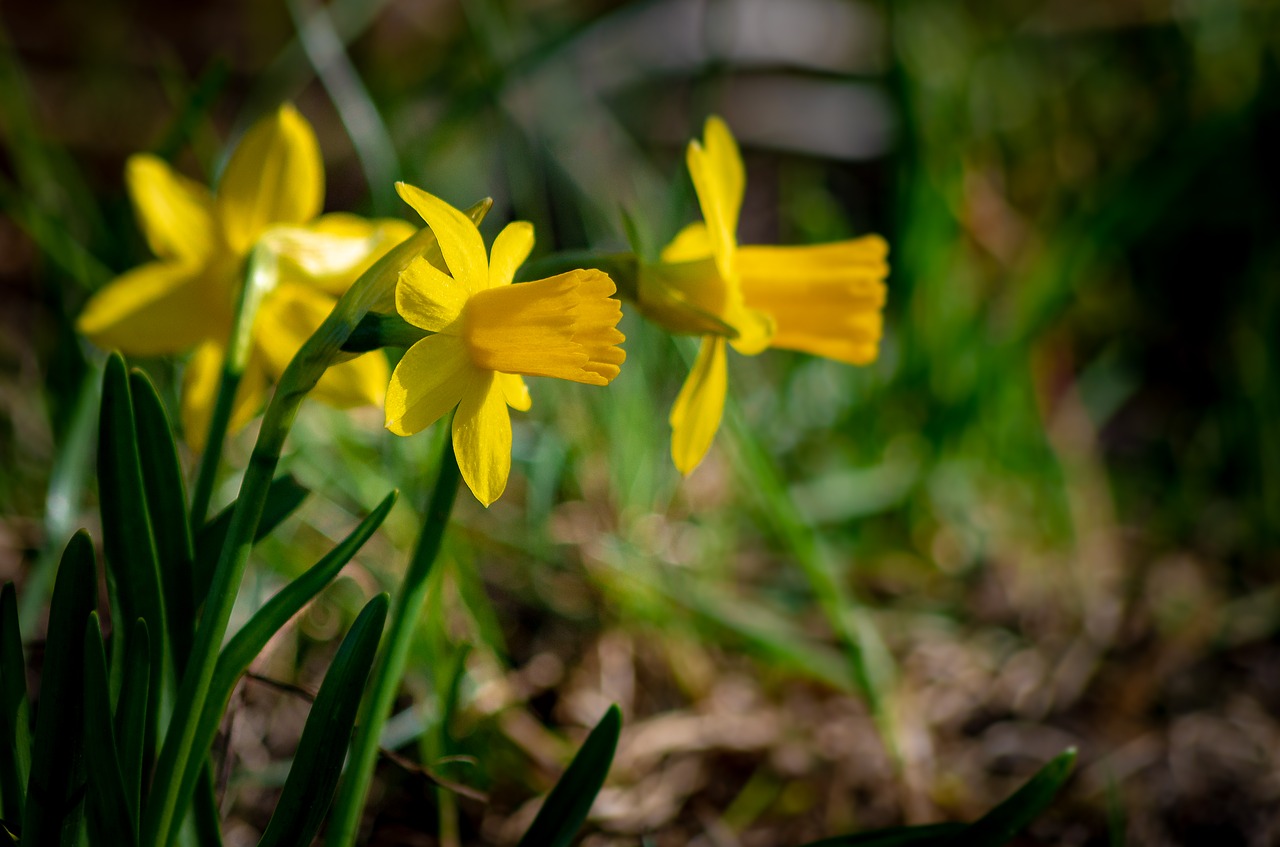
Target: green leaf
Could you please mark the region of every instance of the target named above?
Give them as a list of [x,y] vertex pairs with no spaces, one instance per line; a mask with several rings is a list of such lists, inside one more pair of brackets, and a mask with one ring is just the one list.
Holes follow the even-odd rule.
[[803,847],[941,847],[952,844],[955,837],[966,830],[966,825],[959,823],[941,823],[929,825],[880,829],[868,832],[829,838],[803,845]]
[[306,847],[311,844],[329,806],[340,775],[366,682],[373,664],[389,604],[388,594],[376,596],[365,606],[341,644],[308,716],[295,758],[276,808],[259,843],[259,847]]
[[619,708],[615,705],[610,707],[588,737],[564,774],[551,791],[532,824],[520,841],[518,847],[567,847],[580,828],[605,780],[615,752],[621,729],[621,716]]
[[172,680],[167,663],[165,610],[156,549],[147,503],[132,401],[125,362],[118,353],[113,353],[106,362],[99,424],[98,479],[104,550],[107,566],[111,571],[123,620],[146,619],[151,637],[149,652],[152,683],[149,687],[145,749],[152,750],[156,747],[157,723],[163,691]]
[[150,641],[148,627],[144,620],[136,619],[128,632],[123,665],[123,676],[115,716],[115,731],[121,771],[127,796],[133,799],[133,808],[139,808],[145,748],[149,691],[151,684]]
[[98,618],[96,611],[89,614],[84,634],[84,710],[85,756],[88,767],[87,795],[89,804],[91,841],[98,844],[133,845],[137,843],[137,798],[126,793],[111,715],[111,699],[105,650]]
[[[207,592],[235,510],[236,502],[232,502],[197,533],[195,547],[195,566],[192,582],[194,602],[198,605]],[[261,519],[254,536],[255,543],[265,537],[300,506],[310,492],[287,473],[271,481]]]
[[[239,678],[275,634],[329,583],[383,522],[396,500],[397,492],[393,491],[339,544],[311,568],[283,588],[258,610],[227,644],[219,655],[195,733],[193,749],[207,750],[213,742],[227,704]],[[187,797],[196,787],[199,768],[193,760],[183,772],[180,797]]]
[[0,817],[21,829],[26,784],[31,764],[31,744],[25,664],[20,631],[15,589],[12,583],[6,583],[0,593]]
[[143,372],[133,369],[128,376],[133,401],[138,448],[149,518],[156,551],[173,662],[178,676],[183,672],[194,634],[195,610],[191,585],[194,556],[182,476],[170,421],[154,385]]
[[60,563],[50,607],[48,632],[37,714],[34,748],[22,834],[23,843],[33,845],[59,845],[75,847],[79,842],[85,789],[83,734],[84,730],[84,622],[94,609],[97,589],[93,546],[86,532],[80,531],[71,538]]
[[1048,808],[1072,772],[1077,754],[1073,747],[1053,759],[1015,793],[954,838],[950,843],[958,847],[998,847],[1006,844]]

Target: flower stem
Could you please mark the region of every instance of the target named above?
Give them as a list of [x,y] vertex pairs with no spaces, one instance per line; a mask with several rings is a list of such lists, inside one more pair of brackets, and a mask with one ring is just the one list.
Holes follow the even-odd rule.
[[206,441],[206,446],[201,456],[193,491],[190,518],[192,533],[197,532],[203,527],[210,503],[223,441],[229,424],[234,398],[242,374],[231,371],[229,358],[223,371]]
[[276,284],[278,271],[277,256],[265,245],[258,245],[251,251],[245,263],[244,274],[233,323],[228,339],[218,391],[194,487],[190,519],[193,533],[202,528],[207,514],[223,444],[233,409],[235,396],[247,364],[252,346],[252,329],[261,300]]
[[405,668],[414,633],[428,593],[428,579],[441,547],[444,533],[459,485],[460,476],[450,436],[451,423],[446,420],[439,446],[439,470],[418,542],[399,589],[394,595],[388,632],[373,672],[371,684],[349,757],[349,763],[331,813],[326,842],[329,847],[353,847],[357,835],[363,808],[375,767],[382,730],[391,712]]

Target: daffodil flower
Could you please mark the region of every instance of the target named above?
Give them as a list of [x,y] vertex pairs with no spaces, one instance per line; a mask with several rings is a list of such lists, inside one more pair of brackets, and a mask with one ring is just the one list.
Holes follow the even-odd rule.
[[887,271],[887,242],[875,235],[829,244],[810,246],[739,246],[736,233],[745,187],[745,172],[736,142],[724,121],[714,116],[706,121],[704,142],[690,141],[687,163],[705,221],[686,226],[663,252],[660,263],[641,267],[638,289],[639,305],[644,314],[672,331],[703,335],[699,353],[671,411],[673,461],[686,476],[702,461],[720,425],[727,388],[726,342],[743,354],[754,355],[770,347],[798,350],[858,365],[872,363],[878,354]]
[[386,428],[401,436],[420,432],[456,407],[451,436],[461,475],[477,499],[487,507],[502,495],[510,472],[512,431],[508,406],[523,411],[531,406],[530,396],[521,375],[553,377],[593,385],[606,385],[616,376],[625,357],[622,333],[615,328],[622,315],[611,277],[597,270],[575,270],[545,279],[512,285],[513,276],[535,243],[532,224],[512,222],[496,237],[488,256],[476,224],[446,202],[402,182],[396,186],[400,196],[420,214],[436,236],[448,273],[420,257],[403,270],[396,288],[396,309],[406,321],[432,334],[410,347],[392,374],[386,397]]
[[[308,336],[319,326],[343,290],[381,255],[415,231],[404,221],[367,221],[345,213],[318,217],[323,201],[324,173],[318,145],[311,127],[295,109],[287,105],[253,125],[232,154],[215,195],[151,155],[134,155],[126,165],[126,181],[141,229],[157,259],[118,276],[89,300],[78,320],[78,329],[96,344],[141,356],[181,353],[195,348],[185,370],[181,416],[188,443],[202,450],[216,398],[247,255],[256,246],[265,246],[274,259],[253,327],[248,359],[234,401],[230,427],[239,428],[260,409],[270,380],[275,380]],[[380,402],[389,369],[380,353],[334,365],[323,377],[312,395],[340,408]]]

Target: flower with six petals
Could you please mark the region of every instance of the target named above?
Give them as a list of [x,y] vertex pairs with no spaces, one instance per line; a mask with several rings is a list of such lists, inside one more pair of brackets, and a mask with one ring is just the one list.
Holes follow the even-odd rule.
[[[318,217],[323,203],[323,164],[313,130],[299,112],[286,105],[256,123],[245,135],[228,162],[216,194],[177,173],[159,158],[143,154],[129,158],[125,177],[141,228],[156,259],[117,277],[89,300],[77,321],[78,330],[99,345],[142,356],[180,353],[195,348],[184,377],[181,416],[188,443],[202,450],[216,398],[247,256],[256,245],[266,244],[276,260],[254,323],[249,356],[234,399],[231,427],[245,424],[261,408],[269,380],[277,378],[306,338],[319,326],[341,293],[381,255],[415,231],[404,221],[368,221],[345,213]],[[339,408],[380,402],[389,371],[383,355],[374,353],[330,367],[313,395]]]
[[703,144],[693,139],[687,149],[687,163],[705,221],[685,227],[663,252],[659,264],[642,266],[638,286],[639,306],[646,316],[673,331],[703,335],[699,353],[671,411],[673,461],[683,474],[689,474],[702,460],[720,426],[727,387],[726,341],[743,354],[754,355],[770,347],[798,350],[857,365],[870,364],[878,354],[887,271],[887,242],[875,235],[829,244],[809,246],[739,246],[736,233],[745,187],[745,172],[737,145],[725,122],[714,116],[706,121]]
[[396,189],[434,231],[448,272],[419,257],[401,272],[396,290],[396,309],[407,322],[432,333],[409,348],[393,373],[386,394],[386,428],[399,435],[416,434],[457,407],[452,426],[452,440],[461,475],[478,500],[487,507],[503,493],[510,471],[512,433],[508,406],[526,411],[532,402],[521,375],[554,377],[594,385],[606,385],[616,376],[625,357],[622,333],[615,328],[622,315],[611,277],[598,270],[577,270],[533,282],[512,284],[514,274],[533,248],[533,227],[525,222],[512,222],[497,236],[488,255],[476,224],[452,206],[420,189],[400,182]]

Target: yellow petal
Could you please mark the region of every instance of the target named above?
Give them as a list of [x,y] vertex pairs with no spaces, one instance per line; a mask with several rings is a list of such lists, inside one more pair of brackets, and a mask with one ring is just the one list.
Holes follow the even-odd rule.
[[432,335],[416,343],[406,352],[392,374],[386,393],[385,410],[386,428],[398,435],[411,435],[429,426],[459,404],[464,393],[469,387],[488,380],[488,375],[476,370],[470,363],[460,338],[448,335]]
[[621,316],[620,304],[609,296],[616,290],[610,277],[598,270],[578,270],[542,280],[480,291],[471,297],[462,316],[463,336],[471,360],[480,369],[538,376],[548,376],[602,386],[615,378],[626,354],[617,346],[626,339],[615,327]]
[[396,309],[405,320],[414,325],[432,332],[457,332],[452,326],[460,315],[470,295],[469,291],[462,282],[442,272],[423,257],[415,259],[401,271],[395,290]]
[[217,191],[218,213],[227,243],[232,251],[242,256],[272,224],[303,224],[321,212],[324,193],[323,163],[317,141],[310,125],[292,106],[284,105],[249,129],[230,158]]
[[126,166],[126,181],[140,227],[153,253],[161,259],[180,259],[194,265],[204,264],[220,245],[215,225],[213,198],[207,188],[178,174],[163,160],[148,154],[130,156]]
[[736,245],[736,232],[745,186],[745,172],[736,143],[726,124],[719,117],[713,116],[706,121],[704,134],[705,146],[695,139],[689,143],[686,160],[707,228],[708,238],[718,267],[723,277],[732,283],[736,280],[733,258]]
[[772,346],[806,352],[861,366],[876,359],[882,328],[882,311],[886,296],[887,244],[878,236],[869,236],[832,244],[798,247],[741,247],[739,253],[743,297],[749,305],[768,313],[777,323],[777,332],[770,342]]
[[486,507],[498,499],[504,491],[510,471],[512,435],[510,417],[501,387],[494,374],[486,374],[482,381],[468,385],[454,419],[452,433],[454,449],[461,475],[477,499]]
[[77,330],[101,347],[119,349],[129,354],[143,356],[182,352],[206,338],[225,338],[231,325],[230,281],[213,268],[195,268],[172,262],[152,262],[131,270],[109,283],[88,301],[77,322]]
[[417,230],[407,222],[391,219],[369,220],[345,213],[335,213],[320,217],[310,224],[300,227],[273,227],[264,237],[269,238],[276,252],[285,259],[281,268],[282,279],[305,283],[337,296],[343,294],[356,279],[392,248],[414,234]]
[[[183,381],[180,415],[187,443],[197,452],[203,452],[213,411],[221,381],[225,349],[219,341],[208,341],[198,346],[187,364]],[[267,379],[261,360],[252,355],[237,388],[227,433],[235,432],[252,420],[265,401]]]
[[523,378],[517,374],[511,374],[498,372],[497,377],[505,399],[509,406],[520,411],[528,411],[531,407],[531,397]]
[[490,288],[510,284],[518,268],[527,258],[534,244],[534,230],[532,224],[524,221],[515,221],[507,225],[499,234],[493,243],[490,258],[488,284]]
[[702,222],[694,222],[684,227],[663,251],[660,258],[665,263],[678,263],[698,261],[712,257],[713,251],[706,224]]
[[[269,375],[277,380],[299,349],[323,322],[335,305],[336,299],[331,295],[297,284],[290,283],[280,285],[265,297],[260,307],[254,330],[256,349]],[[312,391],[311,396],[329,405],[342,408],[381,404],[391,369],[382,353],[374,351],[353,359],[330,366]]]
[[771,345],[775,330],[774,318],[768,313],[742,305],[739,297],[739,304],[729,310],[725,317],[726,321],[737,330],[737,337],[731,338],[730,342],[736,351],[744,355],[755,355],[761,353]]
[[470,292],[482,290],[488,286],[488,262],[483,241],[475,224],[467,216],[444,201],[414,186],[402,182],[396,184],[397,191],[403,200],[414,208],[435,234],[448,270]]
[[672,456],[677,469],[686,476],[700,463],[713,441],[722,417],[727,387],[727,367],[724,337],[709,336],[703,339],[696,361],[677,398],[670,415],[672,430]]

